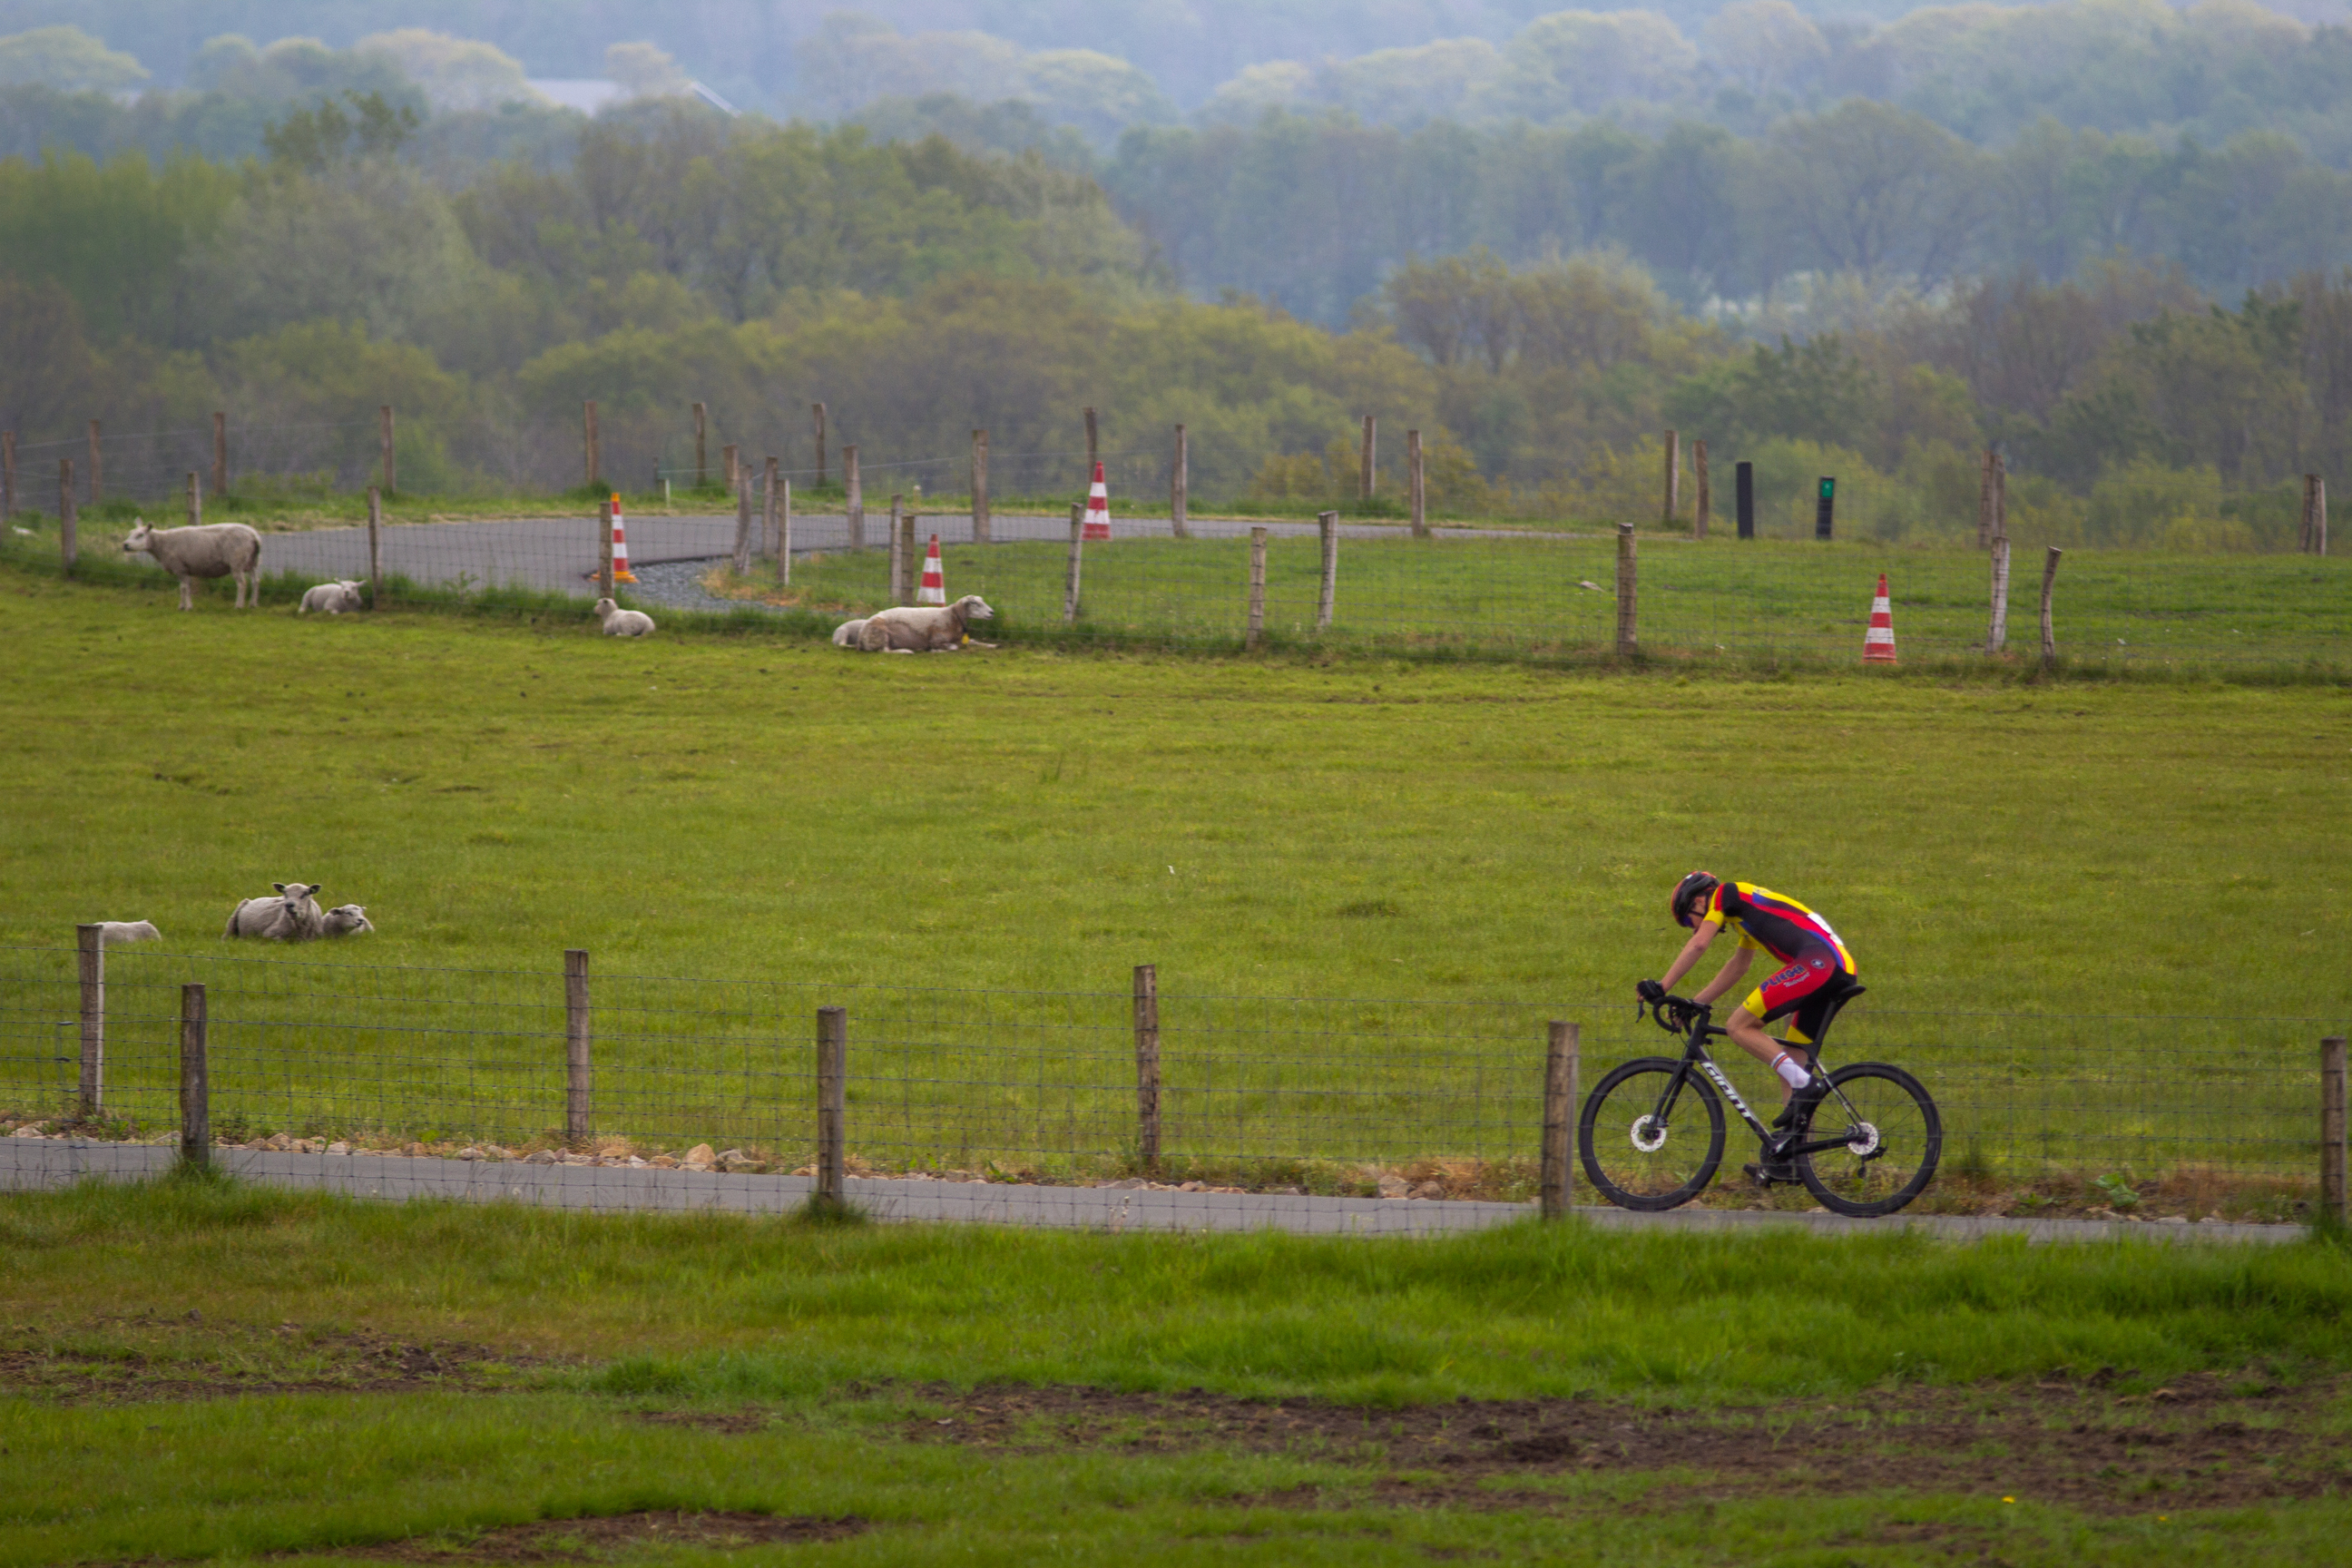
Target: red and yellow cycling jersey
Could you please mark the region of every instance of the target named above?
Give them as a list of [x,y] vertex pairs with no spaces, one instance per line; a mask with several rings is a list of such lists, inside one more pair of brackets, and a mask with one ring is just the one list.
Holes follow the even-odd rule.
[[1811,950],[1829,949],[1843,974],[1856,973],[1855,966],[1841,938],[1822,917],[1798,901],[1751,883],[1721,881],[1700,913],[1700,923],[1710,922],[1737,933],[1741,947],[1768,952],[1783,965],[1795,963]]

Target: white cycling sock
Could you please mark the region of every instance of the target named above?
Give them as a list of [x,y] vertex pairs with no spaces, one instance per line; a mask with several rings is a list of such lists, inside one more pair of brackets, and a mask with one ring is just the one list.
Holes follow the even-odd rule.
[[1801,1089],[1809,1083],[1811,1075],[1807,1068],[1798,1063],[1785,1051],[1774,1057],[1771,1066],[1783,1081],[1792,1089]]

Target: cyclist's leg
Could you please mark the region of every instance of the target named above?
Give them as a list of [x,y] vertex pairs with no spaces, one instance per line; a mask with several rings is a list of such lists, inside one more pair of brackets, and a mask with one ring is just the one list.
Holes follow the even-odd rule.
[[[1767,978],[1734,1012],[1726,1026],[1732,1040],[1781,1079],[1781,1096],[1784,1106],[1796,1089],[1780,1072],[1780,1062],[1784,1056],[1801,1070],[1811,1071],[1812,1054],[1808,1048],[1834,983],[1843,973],[1835,953],[1825,951],[1801,952],[1793,963]],[[1795,1013],[1786,1043],[1766,1033],[1765,1024]]]

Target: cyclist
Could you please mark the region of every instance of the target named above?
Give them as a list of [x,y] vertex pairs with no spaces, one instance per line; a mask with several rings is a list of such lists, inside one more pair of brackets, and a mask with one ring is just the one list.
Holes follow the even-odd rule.
[[[1799,1103],[1814,1104],[1827,1092],[1827,1076],[1811,1073],[1811,1046],[1833,1004],[1854,987],[1855,964],[1839,936],[1823,918],[1797,900],[1748,882],[1723,881],[1705,871],[1693,871],[1677,884],[1669,905],[1675,923],[1694,932],[1660,981],[1642,981],[1636,989],[1644,1001],[1657,1003],[1696,965],[1722,930],[1732,929],[1738,936],[1738,947],[1715,978],[1695,994],[1693,1000],[1707,1005],[1730,991],[1748,971],[1754,952],[1769,952],[1780,965],[1734,1011],[1726,1024],[1730,1037],[1782,1079],[1783,1110],[1772,1126],[1786,1130],[1794,1120]],[[1747,1173],[1761,1183],[1798,1180],[1793,1164],[1777,1154],[1785,1133]],[[1790,1021],[1785,1044],[1766,1033],[1763,1025],[1786,1017]]]

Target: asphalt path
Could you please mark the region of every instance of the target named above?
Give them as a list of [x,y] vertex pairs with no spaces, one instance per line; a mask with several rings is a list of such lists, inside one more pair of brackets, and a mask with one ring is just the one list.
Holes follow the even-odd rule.
[[[1533,1204],[1198,1192],[1118,1186],[1070,1187],[907,1178],[848,1178],[848,1201],[878,1220],[975,1223],[1111,1231],[1241,1232],[1265,1230],[1326,1235],[1425,1236],[1482,1229],[1532,1218]],[[718,1211],[759,1214],[790,1213],[809,1200],[814,1178],[689,1170],[356,1154],[311,1154],[226,1148],[213,1152],[215,1166],[229,1175],[262,1184],[394,1200],[502,1201],[591,1211]],[[1794,1230],[1833,1236],[1912,1231],[1948,1241],[2017,1236],[2030,1242],[2185,1242],[2281,1243],[2303,1238],[2307,1227],[2284,1225],[2048,1220],[1924,1215],[1854,1220],[1821,1212],[1685,1209],[1646,1215],[1611,1207],[1578,1207],[1575,1217],[1602,1228],[1653,1232]],[[0,1138],[0,1191],[57,1190],[81,1179],[152,1180],[171,1169],[174,1147],[61,1138]]]
[[[602,520],[584,515],[572,518],[531,518],[387,525],[379,530],[383,570],[421,584],[520,587],[591,596],[600,562]],[[312,581],[365,578],[369,569],[366,529],[360,526],[266,534],[261,560],[264,574],[289,571]],[[713,560],[732,552],[737,521],[730,515],[625,519],[632,566]],[[793,554],[847,548],[852,542],[845,514],[796,514],[793,520]],[[995,514],[992,521],[992,542],[1067,541],[1067,515]],[[1188,532],[1201,539],[1245,538],[1255,525],[1277,537],[1314,537],[1318,526],[1311,521],[1250,522],[1193,519]],[[972,521],[968,513],[921,513],[916,526],[919,542],[936,533],[945,545],[972,542]],[[1435,531],[1441,539],[1591,540],[1602,535],[1545,531],[1447,528]],[[1171,537],[1170,518],[1114,518],[1113,539]],[[1405,536],[1402,525],[1340,524],[1341,538],[1393,539]],[[866,548],[887,549],[887,510],[866,515],[863,542]]]

